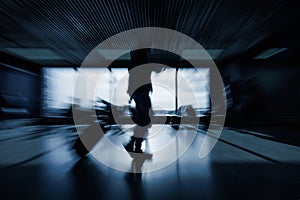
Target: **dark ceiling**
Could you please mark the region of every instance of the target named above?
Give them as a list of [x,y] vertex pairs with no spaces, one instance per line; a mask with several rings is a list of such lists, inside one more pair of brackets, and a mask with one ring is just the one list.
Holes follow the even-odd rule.
[[84,0],[80,1],[68,0],[25,0],[21,1],[11,0],[1,0],[0,5],[0,51],[27,60],[43,65],[58,66],[79,66],[87,54],[102,41],[113,35],[132,28],[149,26],[170,28],[186,34],[198,41],[206,49],[218,49],[222,52],[215,58],[220,60],[244,54],[262,45],[267,48],[285,48],[293,42],[299,42],[299,16],[300,10],[298,1],[287,1],[277,0],[261,1],[255,0],[251,1],[197,0],[192,1],[186,0],[179,1],[171,0],[159,0],[155,1],[145,0],[135,0],[121,1],[110,0],[102,1],[98,0],[92,1]]

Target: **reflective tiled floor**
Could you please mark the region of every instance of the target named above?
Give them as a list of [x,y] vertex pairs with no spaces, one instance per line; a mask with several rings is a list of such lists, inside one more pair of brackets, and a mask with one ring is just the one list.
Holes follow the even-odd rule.
[[[111,168],[99,162],[93,155],[99,154],[107,154],[111,162],[122,163],[124,168],[131,168],[133,159],[123,150],[123,154],[116,154],[108,149],[100,149],[101,142],[93,149],[93,154],[81,159],[76,154],[72,147],[77,136],[72,125],[52,125],[52,126],[28,124],[22,126],[2,128],[0,132],[0,199],[234,199],[300,199],[300,147],[274,140],[263,132],[246,132],[239,129],[225,128],[219,140],[211,153],[203,159],[198,158],[199,148],[205,136],[200,130],[191,146],[180,159],[164,168],[152,172],[139,174],[122,172]],[[162,127],[156,125],[152,127],[152,131],[159,130],[159,134],[152,134],[147,144],[142,147],[152,151],[157,151],[173,139],[176,134],[175,130],[169,127]],[[121,149],[124,142],[130,137],[130,132],[122,135],[113,129],[104,137]],[[146,161],[144,167],[150,166],[157,161],[155,155],[153,158]],[[281,130],[289,133],[289,127]]]

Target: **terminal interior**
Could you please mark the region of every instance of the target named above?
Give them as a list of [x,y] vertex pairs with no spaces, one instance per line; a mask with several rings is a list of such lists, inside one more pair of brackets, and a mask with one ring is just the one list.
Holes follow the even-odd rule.
[[[62,1],[58,0],[38,1],[14,1],[2,0],[0,6],[0,199],[296,199],[300,199],[300,120],[299,115],[300,89],[299,85],[300,5],[297,1],[285,0],[219,1],[215,0],[183,1],[164,0],[158,1],[144,0],[122,1]],[[128,94],[129,70],[133,60],[130,45],[127,49],[115,48],[97,49],[98,45],[115,35],[125,31],[146,27],[158,27],[182,33],[201,45],[201,50],[183,49],[177,54],[153,47],[148,49],[148,63],[144,69],[152,65],[160,65],[160,71],[150,73],[153,90],[150,95],[153,113],[147,135],[142,144],[143,153],[137,157],[127,151],[124,147],[134,133],[136,125],[132,121],[132,103]],[[93,145],[86,148],[84,154],[76,148],[76,144],[85,133],[90,133]],[[85,65],[94,49],[102,62]],[[171,44],[167,42],[163,45],[181,49],[186,43],[175,39]],[[143,35],[137,36],[138,42],[150,41],[146,30]],[[218,89],[216,80],[212,77],[218,73],[223,87]],[[201,67],[193,66],[193,61],[202,63]]]

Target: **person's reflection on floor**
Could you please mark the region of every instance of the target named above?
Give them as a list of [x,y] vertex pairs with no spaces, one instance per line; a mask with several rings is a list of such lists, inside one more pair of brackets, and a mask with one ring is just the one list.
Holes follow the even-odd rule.
[[142,180],[142,170],[143,166],[146,161],[151,161],[153,156],[154,155],[143,152],[141,148],[144,137],[148,135],[148,130],[149,126],[136,126],[134,130],[134,134],[131,138],[129,142],[125,147],[129,154],[132,159],[130,172],[125,175],[125,179],[128,184],[129,189],[131,197],[131,199],[135,199],[139,200],[144,199],[145,196],[144,191]]
[[143,166],[146,161],[151,161],[153,156],[152,154],[142,153],[129,153],[133,160],[132,160],[130,172],[125,175],[125,179],[128,184],[128,186],[130,191],[131,199],[136,199],[140,200],[145,198],[145,192],[143,186],[142,179],[143,173],[142,175],[142,170]]

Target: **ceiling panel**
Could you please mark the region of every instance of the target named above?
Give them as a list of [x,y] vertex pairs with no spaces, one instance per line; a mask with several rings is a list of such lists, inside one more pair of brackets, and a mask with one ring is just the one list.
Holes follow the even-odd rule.
[[[25,1],[7,0],[1,0],[0,5],[0,50],[11,54],[10,48],[34,48],[47,49],[54,54],[62,58],[60,64],[58,59],[54,58],[52,63],[59,64],[79,65],[90,51],[103,40],[117,33],[137,27],[153,26],[170,28],[187,34],[199,42],[206,49],[222,49],[219,58],[243,53],[278,30],[285,20],[274,26],[274,22],[294,13],[292,17],[299,11],[299,7],[286,8],[290,1],[273,0],[269,1],[236,1],[212,0],[208,1],[200,0],[188,1],[162,0],[158,1],[144,0],[117,1],[113,0],[100,1],[96,0],[87,1],[61,0],[29,0]],[[35,59],[25,56],[25,58],[44,65],[51,63],[48,58],[42,59]]]

